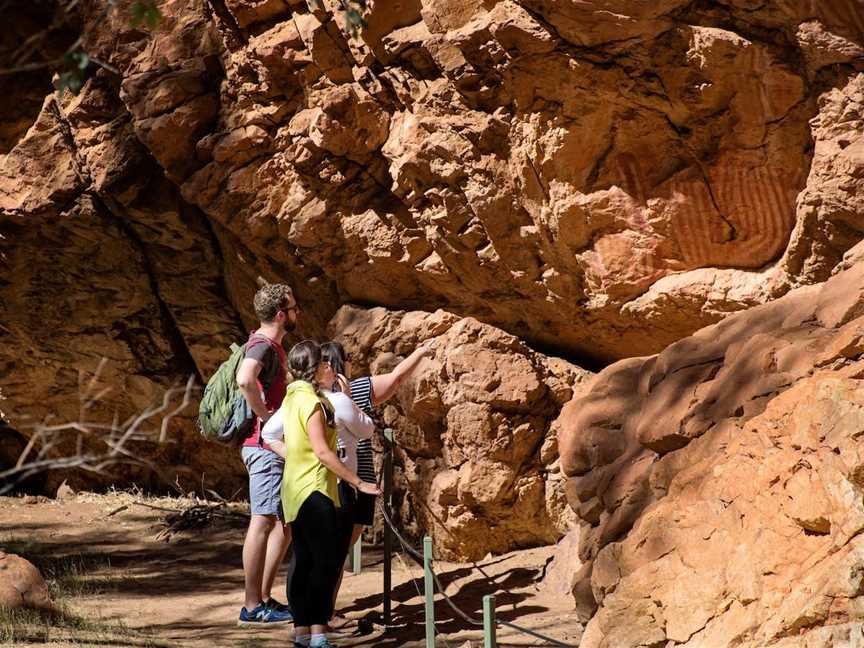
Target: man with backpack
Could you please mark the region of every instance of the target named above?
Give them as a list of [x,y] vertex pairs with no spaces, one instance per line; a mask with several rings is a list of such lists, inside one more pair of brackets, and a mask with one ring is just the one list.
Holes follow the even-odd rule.
[[299,309],[289,286],[282,284],[266,284],[256,292],[253,303],[260,325],[250,336],[245,346],[245,352],[236,375],[237,387],[256,418],[248,437],[242,443],[241,454],[249,475],[249,489],[251,517],[243,548],[243,562],[245,578],[245,603],[240,613],[238,624],[242,626],[272,625],[290,622],[292,617],[288,607],[271,598],[271,588],[291,540],[290,527],[281,522],[280,497],[284,461],[269,448],[260,435],[263,425],[281,405],[285,395],[287,383],[286,356],[281,344],[285,334],[295,328]]

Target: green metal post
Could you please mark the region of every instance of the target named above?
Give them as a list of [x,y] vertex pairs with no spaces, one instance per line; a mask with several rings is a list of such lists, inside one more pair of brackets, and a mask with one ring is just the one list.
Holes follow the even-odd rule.
[[495,595],[485,595],[483,598],[483,616],[484,638],[484,648],[497,648],[496,637],[495,606]]
[[361,573],[362,553],[362,537],[361,535],[353,546],[352,551],[352,571],[355,576]]
[[424,570],[425,592],[425,626],[426,648],[435,648],[434,604],[434,583],[431,564],[432,560],[432,538],[426,535],[423,540]]

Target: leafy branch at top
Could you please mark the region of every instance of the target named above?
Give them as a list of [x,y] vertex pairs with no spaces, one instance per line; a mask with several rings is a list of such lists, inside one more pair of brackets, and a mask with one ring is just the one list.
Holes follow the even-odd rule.
[[132,16],[131,23],[134,28],[146,24],[151,29],[155,29],[161,21],[163,17],[155,2],[147,2],[139,1],[134,3],[132,10]]
[[[363,14],[367,7],[367,0],[337,0],[340,8],[344,15],[345,23],[345,27],[352,37],[357,37],[360,31],[367,26],[366,20],[364,19]],[[310,0],[309,7],[314,11],[327,11],[322,0]]]
[[[30,60],[38,50],[38,44],[46,40],[51,32],[59,25],[55,18],[52,24],[30,36],[16,52],[17,63],[11,67],[0,69],[0,77],[48,69],[58,73],[57,91],[62,94],[66,89],[76,95],[86,80],[88,71],[94,65],[108,70],[116,74],[120,73],[116,68],[84,51],[82,47],[83,37],[79,37],[59,56],[45,60]],[[132,4],[128,23],[133,27],[146,26],[151,29],[156,29],[163,18],[155,0],[139,0]],[[118,0],[108,0],[102,11],[95,19],[97,23],[103,21]],[[63,13],[68,15],[77,5],[76,0],[60,6]]]

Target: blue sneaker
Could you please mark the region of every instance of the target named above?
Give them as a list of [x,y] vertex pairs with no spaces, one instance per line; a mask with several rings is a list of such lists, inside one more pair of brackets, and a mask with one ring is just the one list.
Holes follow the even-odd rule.
[[250,611],[244,607],[241,609],[238,621],[238,626],[245,627],[256,626],[254,627],[280,625],[290,623],[294,620],[291,614],[286,612],[280,612],[272,608],[268,608],[263,602]]

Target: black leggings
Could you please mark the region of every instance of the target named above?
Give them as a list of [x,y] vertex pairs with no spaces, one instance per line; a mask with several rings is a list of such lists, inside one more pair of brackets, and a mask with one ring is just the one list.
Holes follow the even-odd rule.
[[333,500],[316,490],[309,495],[300,508],[296,519],[291,524],[293,547],[296,563],[290,586],[290,604],[296,626],[326,625],[333,614],[333,596],[336,584],[346,556],[347,542],[344,529]]

